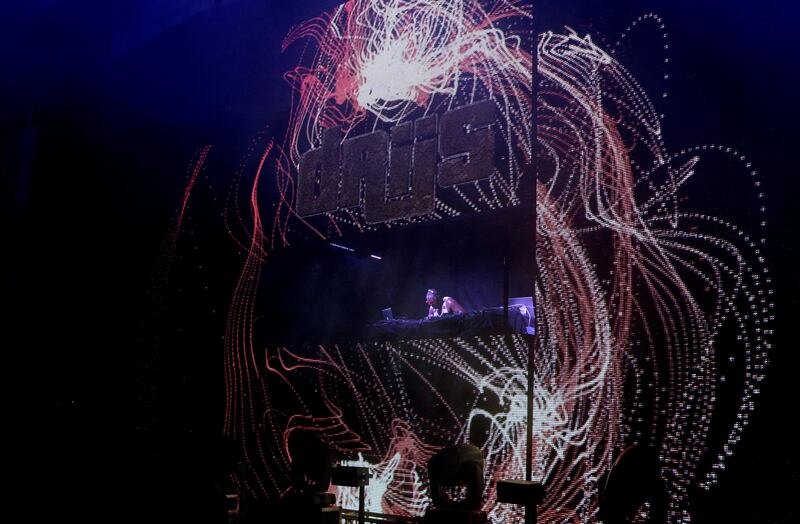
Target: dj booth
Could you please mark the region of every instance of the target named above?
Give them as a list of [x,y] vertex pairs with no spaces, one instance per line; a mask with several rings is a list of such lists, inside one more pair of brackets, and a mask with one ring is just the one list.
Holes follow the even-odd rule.
[[525,306],[515,305],[507,309],[502,307],[486,308],[481,310],[459,314],[450,314],[417,320],[397,319],[386,320],[371,324],[366,329],[365,337],[366,341],[393,341],[409,339],[424,339],[450,337],[464,337],[483,336],[496,333],[533,334],[530,314]]

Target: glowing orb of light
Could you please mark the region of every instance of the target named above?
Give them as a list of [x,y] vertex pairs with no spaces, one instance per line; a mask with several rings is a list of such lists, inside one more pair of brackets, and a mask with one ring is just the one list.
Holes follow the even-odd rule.
[[435,76],[440,75],[425,62],[418,59],[411,43],[406,41],[388,41],[378,52],[362,65],[362,81],[357,90],[356,100],[360,106],[369,110],[378,115],[390,114],[408,102],[421,103],[431,91],[444,92],[447,88],[437,88]]

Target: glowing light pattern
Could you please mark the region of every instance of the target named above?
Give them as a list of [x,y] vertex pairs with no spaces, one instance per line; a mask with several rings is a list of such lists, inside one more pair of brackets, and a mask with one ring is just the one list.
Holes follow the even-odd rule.
[[[304,38],[314,43],[317,51],[310,63],[290,71],[285,77],[296,93],[283,150],[286,154],[276,162],[281,196],[271,240],[273,246],[288,244],[287,231],[292,223],[296,168],[303,152],[321,145],[323,130],[342,127],[342,140],[400,122],[488,99],[496,102],[500,121],[497,126],[507,150],[491,178],[445,190],[438,190],[434,214],[395,222],[420,221],[519,204],[519,182],[532,158],[531,128],[532,38],[530,31],[531,7],[517,0],[350,0],[333,11],[293,28],[284,42],[284,49]],[[326,214],[325,221],[300,220],[320,237],[338,236],[346,226],[362,231],[379,227],[366,224],[358,211],[351,209]]]
[[[541,522],[593,521],[597,510],[597,478],[610,466],[614,451],[636,441],[657,448],[669,494],[669,522],[689,522],[689,490],[713,486],[748,424],[765,370],[772,322],[771,282],[760,250],[764,239],[722,217],[688,209],[683,200],[705,159],[724,156],[736,164],[731,177],[741,172],[753,178],[760,214],[765,212],[758,176],[744,156],[722,145],[698,146],[671,153],[663,143],[660,114],[632,75],[608,52],[585,36],[547,32],[538,44],[537,134],[539,147],[537,258],[541,272],[535,286],[539,334],[535,350],[534,473],[548,488],[540,513]],[[248,253],[231,301],[225,342],[226,406],[225,431],[240,442],[250,469],[240,480],[243,489],[268,498],[280,495],[288,486],[287,434],[298,427],[315,430],[337,450],[360,453],[357,463],[369,466],[376,477],[367,494],[368,509],[407,516],[420,515],[428,503],[425,464],[441,442],[464,441],[478,424],[488,428],[483,446],[487,461],[486,507],[493,522],[507,522],[518,510],[496,503],[495,481],[525,476],[525,342],[519,337],[412,341],[349,347],[319,346],[312,357],[286,348],[260,348],[254,328],[259,278],[277,234],[285,239],[292,166],[300,138],[313,145],[325,127],[391,120],[430,107],[437,95],[452,100],[465,70],[478,78],[482,72],[463,65],[470,61],[424,53],[418,46],[434,41],[405,33],[402,6],[419,5],[428,31],[443,24],[451,37],[482,43],[481,53],[502,49],[462,30],[487,31],[494,19],[527,14],[512,2],[498,2],[491,11],[477,11],[476,2],[354,2],[294,30],[288,41],[309,35],[320,47],[312,68],[291,73],[301,94],[292,116],[287,149],[270,146],[261,158],[250,195],[252,230]],[[386,62],[435,59],[437,75],[411,75],[386,90],[369,89],[375,64]],[[282,196],[274,222],[265,228],[257,199],[259,179],[273,157]],[[397,19],[364,25],[363,12],[376,9]],[[722,394],[737,407],[734,415],[719,413]],[[355,493],[342,489],[337,492],[346,506],[355,507]],[[653,23],[663,32],[661,19],[649,13],[632,24]],[[510,98],[511,91],[498,90],[495,80],[481,80],[486,89]],[[736,387],[726,386],[722,368],[737,374]],[[521,54],[503,55],[514,64],[496,71],[513,71]],[[525,102],[509,101],[503,106],[522,112]],[[474,23],[475,12],[486,14],[484,25]],[[369,31],[378,40],[350,38]],[[447,4],[451,11],[441,14],[433,4]],[[402,71],[418,72],[417,65],[403,64]],[[331,66],[349,64],[343,73]],[[731,369],[723,359],[740,364]]]
[[[537,193],[539,280],[537,284],[537,311],[542,321],[537,357],[539,380],[547,376],[554,382],[553,390],[574,401],[565,412],[584,421],[578,433],[562,432],[583,455],[569,455],[562,465],[571,469],[563,475],[539,469],[561,500],[546,502],[547,512],[576,507],[580,519],[591,520],[595,510],[591,487],[600,472],[607,468],[611,450],[635,441],[658,449],[669,494],[669,522],[690,521],[688,498],[692,487],[707,488],[716,481],[750,417],[767,362],[771,318],[770,280],[760,250],[765,239],[751,236],[733,222],[717,216],[683,209],[692,179],[706,160],[714,167],[713,153],[726,155],[734,165],[727,177],[751,175],[758,200],[764,197],[755,173],[742,154],[715,144],[668,153],[662,137],[660,114],[631,74],[609,53],[584,36],[547,32],[539,41],[538,135],[540,156]],[[721,416],[722,369],[739,359],[740,390],[726,390],[726,403],[739,405],[735,416]],[[654,22],[666,40],[663,22],[652,13],[637,19],[620,38],[622,42],[637,25]],[[539,396],[536,415],[551,413]],[[757,211],[761,215],[766,210],[759,201]],[[565,362],[581,363],[564,369]]]

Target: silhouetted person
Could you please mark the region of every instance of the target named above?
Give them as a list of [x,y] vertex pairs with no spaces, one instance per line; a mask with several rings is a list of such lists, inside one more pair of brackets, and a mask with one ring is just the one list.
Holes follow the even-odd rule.
[[464,313],[465,310],[454,298],[445,296],[441,299],[438,290],[432,288],[427,290],[426,297],[426,303],[429,305],[428,318],[436,317],[448,314],[457,314]]
[[326,444],[311,431],[303,430],[295,430],[290,433],[288,440],[288,449],[291,459],[291,480],[293,489],[297,492],[326,492],[330,485],[331,469],[336,462],[336,457]]
[[[654,450],[644,446],[633,445],[625,449],[614,462],[610,471],[602,475],[599,480],[599,508],[598,517],[605,524],[619,524],[631,522],[663,522],[665,518],[667,498],[666,488],[661,475],[658,457]],[[644,521],[636,516],[644,508],[645,504],[650,505],[646,512],[649,516]]]
[[[481,505],[481,499],[484,487],[484,459],[481,449],[471,444],[462,444],[457,446],[447,446],[432,457],[428,463],[428,471],[430,482],[433,505],[438,508],[455,508],[467,510],[478,510]],[[446,488],[454,486],[466,486],[466,495],[462,501],[453,501],[448,494]]]

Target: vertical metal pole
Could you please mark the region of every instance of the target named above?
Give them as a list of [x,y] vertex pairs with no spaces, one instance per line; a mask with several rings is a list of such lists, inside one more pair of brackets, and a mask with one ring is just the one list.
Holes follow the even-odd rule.
[[504,265],[503,284],[503,333],[512,333],[509,324],[509,291],[510,269],[510,244],[508,227],[506,227],[503,234],[504,240],[503,267]]
[[525,524],[536,524],[537,518],[537,509],[535,505],[533,506],[526,506],[525,520]]
[[[532,481],[532,462],[533,440],[533,428],[534,380],[534,351],[538,329],[533,336],[526,338],[528,353],[527,375],[528,379],[527,402],[527,432],[526,455],[526,481]],[[525,506],[525,524],[536,524],[537,514],[537,509],[535,505]]]
[[536,286],[539,280],[539,269],[536,251],[537,243],[537,198],[538,172],[536,148],[537,142],[536,115],[537,95],[536,91],[538,56],[538,35],[532,26],[532,46],[531,55],[532,59],[531,82],[532,109],[530,134],[532,147],[531,169],[533,173],[533,182],[534,186],[533,197],[534,203],[532,216],[533,224],[533,279],[534,333],[532,337],[527,337],[528,348],[527,377],[528,381],[527,400],[527,420],[526,481],[532,480],[533,413],[534,388],[534,355],[537,338],[539,334],[538,323],[539,316],[536,298]]
[[[531,126],[532,168],[534,176],[534,187],[533,228],[534,232],[533,263],[534,335],[528,339],[528,356],[527,375],[528,379],[527,404],[527,438],[526,461],[526,480],[532,481],[533,422],[534,382],[534,354],[540,326],[539,320],[538,305],[536,299],[536,286],[539,281],[539,268],[536,250],[537,244],[537,191],[538,187],[537,142],[537,126],[536,122],[537,108],[538,34],[532,26],[532,52],[531,89],[532,105]],[[526,524],[535,524],[537,519],[537,509],[535,505],[526,506],[525,517]]]
[[365,487],[362,483],[359,487],[359,499],[358,520],[359,524],[365,524]]
[[534,387],[533,383],[534,375],[534,355],[535,339],[536,335],[529,337],[525,337],[527,345],[527,356],[528,360],[527,367],[527,376],[528,380],[527,389],[527,417],[526,440],[526,475],[525,480],[532,481],[533,421]]

